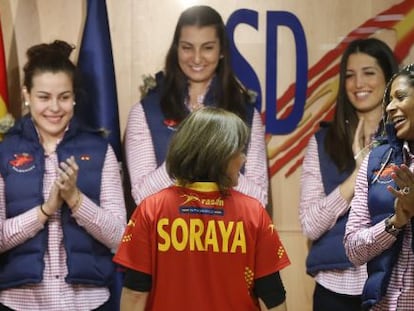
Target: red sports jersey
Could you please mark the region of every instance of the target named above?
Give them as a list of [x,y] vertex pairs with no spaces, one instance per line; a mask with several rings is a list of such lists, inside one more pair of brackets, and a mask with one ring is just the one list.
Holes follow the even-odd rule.
[[269,216],[258,201],[232,189],[229,196],[222,197],[215,183],[193,183],[189,188],[173,186],[145,199],[135,211],[128,224],[121,244],[114,258],[116,262],[128,268],[152,275],[152,288],[148,296],[147,310],[259,310],[256,297],[252,294],[255,279],[274,273],[291,264]]

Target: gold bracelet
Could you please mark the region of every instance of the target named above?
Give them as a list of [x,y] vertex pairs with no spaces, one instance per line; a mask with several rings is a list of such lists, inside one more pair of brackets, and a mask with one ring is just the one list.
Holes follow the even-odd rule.
[[69,207],[72,209],[77,208],[81,200],[81,194],[79,188],[77,191],[77,198],[75,202],[72,206]]
[[43,204],[41,204],[40,207],[41,212],[45,215],[45,216],[50,217],[51,215],[45,212],[43,208]]

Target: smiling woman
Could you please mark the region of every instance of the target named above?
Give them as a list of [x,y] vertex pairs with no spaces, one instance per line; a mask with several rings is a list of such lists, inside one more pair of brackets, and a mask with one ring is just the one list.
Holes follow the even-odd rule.
[[237,160],[244,165],[240,175],[237,169],[238,185],[236,189],[261,201],[264,207],[267,203],[268,177],[264,130],[260,115],[256,109],[247,89],[240,84],[231,67],[229,43],[224,23],[220,15],[210,6],[194,6],[185,10],[179,17],[170,47],[166,56],[164,71],[158,73],[154,79],[146,78],[145,95],[142,100],[131,108],[126,129],[125,145],[128,170],[131,182],[131,192],[136,204],[140,203],[144,198],[172,184],[172,180],[168,175],[165,168],[165,155],[171,137],[179,123],[191,112],[206,106],[220,107],[237,114],[251,129],[246,155]]
[[414,64],[405,67],[393,77],[388,84],[384,97],[385,109],[387,116],[387,136],[380,140],[382,144],[372,150],[368,158],[362,164],[356,180],[355,195],[352,201],[344,240],[346,251],[351,261],[356,265],[368,264],[368,278],[365,284],[362,298],[365,309],[376,310],[398,310],[403,309],[412,310],[414,306],[414,265],[412,240],[414,228],[411,221],[414,216],[414,116]]
[[[376,58],[366,53],[362,52],[360,53],[353,53],[349,55],[346,72],[345,85],[346,93],[349,100],[360,115],[374,111],[377,111],[378,118],[380,119],[382,114],[381,107],[381,102],[384,92],[386,84],[386,78],[380,64]],[[367,135],[366,139],[369,141],[370,135]]]
[[48,155],[55,151],[58,142],[63,136],[65,130],[74,113],[74,95],[71,76],[63,72],[54,73],[52,72],[47,72],[33,77],[33,85],[30,91],[27,87],[22,88],[25,101],[29,107],[32,119],[35,124],[40,136],[42,145]]
[[[23,95],[30,113],[21,118],[7,134],[0,145],[0,240],[0,310],[109,310],[109,286],[112,282],[115,270],[111,250],[116,248],[121,239],[126,220],[126,214],[120,172],[114,152],[106,140],[96,131],[92,131],[77,122],[73,109],[77,85],[77,70],[69,57],[74,47],[63,41],[55,41],[49,44],[41,44],[31,47],[27,52],[28,61],[24,67]],[[62,294],[66,299],[55,299]]]
[[348,46],[342,56],[340,67],[339,88],[334,119],[331,123],[322,125],[320,130],[311,138],[303,164],[301,180],[300,220],[304,234],[313,242],[306,261],[307,273],[315,278],[316,283],[313,299],[313,311],[333,310],[342,311],[360,310],[362,289],[366,278],[366,270],[364,266],[356,267],[347,258],[343,244],[345,226],[354,192],[355,180],[359,167],[371,148],[376,144],[374,137],[376,132],[381,130],[382,108],[382,101],[386,83],[397,70],[397,63],[391,50],[385,43],[376,38],[353,40]]
[[413,77],[414,73],[414,65],[410,65],[392,80],[392,82],[387,101],[386,111],[388,115],[388,119],[393,123],[396,131],[396,136],[401,139],[408,141],[414,151],[414,81]]

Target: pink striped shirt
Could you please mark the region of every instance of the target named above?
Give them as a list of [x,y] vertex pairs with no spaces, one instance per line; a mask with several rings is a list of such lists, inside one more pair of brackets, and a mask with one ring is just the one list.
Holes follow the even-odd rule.
[[[173,184],[166,171],[165,162],[158,168],[150,131],[147,124],[145,114],[141,104],[137,102],[131,109],[128,118],[125,140],[126,155],[126,159],[131,182],[131,190],[134,200],[137,205],[146,197],[159,191]],[[235,189],[241,192],[257,199],[265,206],[267,204],[268,190],[268,178],[266,148],[264,138],[264,128],[259,113],[255,111],[252,124],[250,142],[245,166],[244,175],[240,175],[239,180],[239,184]]]
[[[396,239],[392,234],[385,232],[385,220],[380,222],[373,226],[371,224],[371,220],[368,208],[368,190],[367,173],[368,157],[366,157],[359,170],[356,182],[354,198],[351,203],[352,206],[346,228],[345,240],[344,240],[347,253],[351,261],[358,265],[364,264],[373,258],[392,246]],[[411,245],[412,241],[411,225],[409,222],[404,230],[404,236],[402,248],[397,262],[393,269],[386,294],[380,302],[374,306],[371,310],[377,311],[392,310],[414,310],[414,256]],[[410,152],[411,162],[410,169],[414,170],[414,156]]]
[[[339,187],[335,188],[330,194],[326,195],[324,189],[321,175],[317,143],[314,135],[309,141],[305,157],[303,162],[300,182],[301,186],[299,217],[304,235],[311,240],[316,240],[333,227],[339,217],[345,214],[350,207],[349,203],[340,195]],[[342,270],[335,270],[321,271],[314,277],[317,283],[330,290],[337,293],[349,295],[360,295],[367,276],[365,266],[358,266]]]
[[[109,288],[67,284],[64,279],[67,274],[66,255],[63,244],[63,235],[61,223],[60,209],[48,219],[48,247],[44,257],[45,266],[42,283],[24,286],[0,291],[0,302],[14,310],[47,311],[75,310],[80,311],[93,310],[107,301],[109,297]],[[100,207],[83,194],[83,199],[80,207],[73,216],[78,224],[84,228],[95,238],[109,248],[116,249],[122,237],[126,222],[126,213],[119,167],[113,149],[108,147],[102,174],[101,195],[101,203]],[[0,222],[2,226],[0,238],[0,253],[9,250],[34,236],[44,227],[38,218],[38,208],[36,207],[16,217],[5,220],[4,180],[0,177]],[[48,198],[51,187],[58,175],[58,161],[56,153],[45,158],[45,168],[43,186],[43,193],[45,200]],[[79,174],[86,174],[89,172],[79,172]]]

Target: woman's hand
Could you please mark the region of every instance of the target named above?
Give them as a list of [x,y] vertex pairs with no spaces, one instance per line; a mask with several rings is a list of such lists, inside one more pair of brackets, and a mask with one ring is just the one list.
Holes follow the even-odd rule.
[[359,169],[359,168],[365,157],[368,154],[369,150],[368,148],[364,148],[363,129],[364,122],[363,118],[360,118],[354,136],[352,147],[353,152],[356,165],[354,170],[350,176],[342,183],[339,186],[340,193],[343,198],[349,203],[350,203],[354,195],[354,191],[356,179]]
[[77,179],[79,168],[73,156],[60,163],[58,169],[59,175],[55,183],[59,190],[62,198],[68,205],[72,210],[79,208],[80,204],[81,194],[80,190],[77,187]]
[[48,218],[54,214],[61,206],[63,202],[63,201],[59,193],[59,190],[55,184],[53,184],[50,191],[48,199],[39,207],[39,210],[38,214],[40,218],[43,222],[46,222]]
[[366,137],[364,134],[364,119],[360,118],[355,132],[352,147],[357,170],[359,168],[365,157],[369,152],[371,148],[371,144],[370,137]]
[[392,193],[396,198],[394,206],[395,207],[396,221],[401,226],[407,224],[410,219],[414,216],[414,174],[410,170],[408,166],[404,164],[400,166],[393,166],[393,171],[391,174],[391,176],[397,185],[398,189],[391,186],[387,187],[388,191]]

